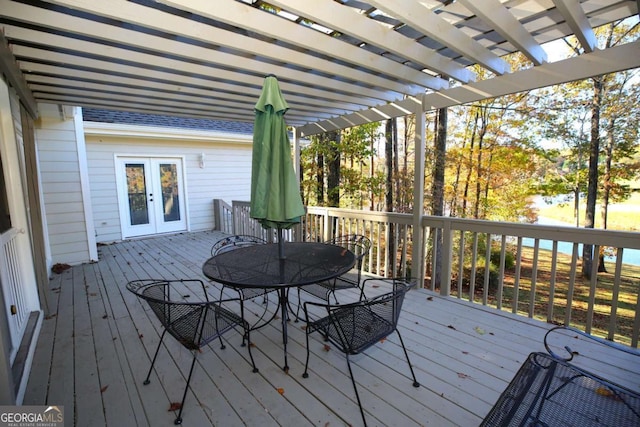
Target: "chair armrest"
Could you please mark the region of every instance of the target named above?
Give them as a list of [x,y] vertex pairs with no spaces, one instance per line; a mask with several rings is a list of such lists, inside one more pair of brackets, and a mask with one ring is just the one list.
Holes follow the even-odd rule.
[[640,357],[640,351],[636,349],[594,336],[572,327],[561,325],[563,326],[557,326],[547,331],[544,337],[544,346],[549,355],[550,355],[556,359],[568,362],[572,360],[575,354],[568,345],[564,346],[564,350],[568,353],[568,357],[562,357],[555,353],[551,348],[548,341],[549,336],[554,332],[561,330],[569,331],[589,339],[606,346],[632,355]]

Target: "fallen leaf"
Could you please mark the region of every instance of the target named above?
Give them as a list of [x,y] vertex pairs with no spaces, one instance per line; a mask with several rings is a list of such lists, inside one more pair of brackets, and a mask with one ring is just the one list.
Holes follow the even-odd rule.
[[467,355],[470,353],[467,351],[462,351],[463,354]]
[[277,388],[278,393],[282,395],[284,395],[284,388]]
[[182,406],[180,402],[172,402],[171,404],[170,402],[170,406],[168,410],[169,411],[175,411],[180,410]]
[[468,378],[469,376],[469,375],[462,373],[457,373],[458,377],[464,379]]
[[107,313],[106,315],[105,313],[102,317],[103,319],[107,319],[108,317]]
[[104,386],[100,389],[101,394],[102,393],[105,392],[108,387],[108,385]]
[[426,300],[430,301],[433,301],[433,297],[431,296],[426,298],[428,299]]
[[477,326],[474,329],[476,333],[481,334],[479,335],[483,335],[485,334],[485,330]]
[[145,336],[143,334],[139,334],[139,338],[141,339]]
[[381,338],[379,342],[382,343],[384,343],[386,341],[386,337],[382,337],[384,338]]
[[323,348],[325,352],[326,350],[327,352],[331,350],[331,348],[328,344],[324,344]]
[[450,329],[455,330],[457,329],[452,325],[451,325],[446,326]]

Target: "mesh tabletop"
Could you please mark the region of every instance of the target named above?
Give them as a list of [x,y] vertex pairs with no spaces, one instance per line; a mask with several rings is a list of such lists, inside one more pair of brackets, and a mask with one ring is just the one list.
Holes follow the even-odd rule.
[[607,381],[580,370],[569,364],[555,359],[545,353],[532,353],[511,382],[494,407],[483,422],[481,426],[563,426],[598,427],[602,426],[619,427],[633,427],[640,426],[640,395],[612,384]]
[[348,272],[355,265],[355,255],[350,251],[340,246],[311,242],[285,242],[284,247],[284,259],[279,259],[278,244],[268,244],[245,247],[219,254],[207,260],[203,266],[203,272],[206,277],[219,282],[237,287],[282,287],[299,286],[328,280]]

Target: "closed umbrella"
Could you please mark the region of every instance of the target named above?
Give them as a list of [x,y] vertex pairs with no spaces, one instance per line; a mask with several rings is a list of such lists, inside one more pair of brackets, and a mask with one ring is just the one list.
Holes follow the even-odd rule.
[[282,94],[276,76],[270,75],[265,78],[261,95],[255,106],[251,187],[250,216],[259,221],[264,228],[277,229],[280,258],[283,257],[282,229],[287,229],[300,222],[300,218],[305,212],[291,158],[291,150],[284,115],[288,111],[288,106]]

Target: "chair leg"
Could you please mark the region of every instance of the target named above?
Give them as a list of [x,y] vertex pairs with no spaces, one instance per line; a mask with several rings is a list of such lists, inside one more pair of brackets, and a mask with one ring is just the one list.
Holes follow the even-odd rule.
[[194,350],[193,353],[194,354],[187,381],[184,391],[180,407],[177,418],[173,421],[175,425],[180,425],[182,422],[182,417],[181,417],[183,410],[184,404],[189,387],[191,377],[194,369],[197,356],[199,350]]
[[409,359],[408,353],[405,346],[401,335],[399,331],[399,330],[396,329],[401,344],[407,361],[413,378],[413,386],[415,387],[419,387],[420,385],[416,378],[413,368]]
[[305,330],[306,342],[306,356],[305,369],[303,374],[302,375],[303,378],[308,378],[308,367],[310,355],[309,342],[309,332]]
[[346,356],[349,371],[351,380],[353,385],[357,400],[360,410],[363,422],[363,425],[366,427],[367,425],[364,412],[359,395],[356,384],[353,374],[350,362],[349,356],[347,353]]
[[148,385],[150,382],[150,376],[151,374],[160,348],[164,337],[166,333],[166,329],[165,329],[162,334],[154,355],[153,359],[146,378],[143,383],[143,385]]
[[302,304],[301,297],[301,292],[300,287],[297,288],[298,300],[298,305],[296,309],[295,319],[294,321],[296,324],[299,320],[299,314],[300,308]]
[[259,370],[256,366],[252,353],[251,348],[250,332],[250,328],[247,328],[244,332],[243,336],[246,335],[246,337],[248,345],[248,350],[250,358],[253,368],[252,372],[255,373],[259,372]]
[[[247,344],[248,328],[242,335],[242,340],[241,347],[245,347]],[[242,319],[245,319],[244,314],[244,301],[242,298],[242,294],[241,296],[240,302],[241,308],[241,315]]]

